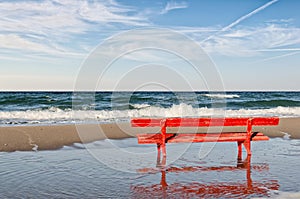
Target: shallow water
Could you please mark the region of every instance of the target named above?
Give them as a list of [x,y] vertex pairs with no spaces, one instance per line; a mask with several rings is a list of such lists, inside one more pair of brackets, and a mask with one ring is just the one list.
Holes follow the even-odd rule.
[[[191,145],[169,144],[167,148],[168,152],[168,164],[165,169],[156,168],[156,147],[151,145],[137,145],[135,138],[120,140],[106,140],[88,144],[86,149],[80,144],[54,151],[0,153],[0,198],[42,198],[46,197],[57,198],[138,198],[169,197],[173,198],[184,197],[188,198],[199,197],[222,198],[279,197],[299,197],[300,187],[300,140],[293,140],[276,138],[266,142],[256,142],[252,143],[253,154],[251,160],[251,168],[238,165],[236,159],[237,151],[235,143],[219,143],[212,145],[205,143],[195,143]],[[180,152],[186,149],[185,154]],[[144,154],[145,158],[141,158]]]

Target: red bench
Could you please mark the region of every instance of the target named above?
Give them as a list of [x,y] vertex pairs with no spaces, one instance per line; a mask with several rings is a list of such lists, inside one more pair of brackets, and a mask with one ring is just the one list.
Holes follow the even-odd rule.
[[[161,132],[157,134],[137,134],[139,144],[157,144],[158,156],[160,159],[161,150],[164,157],[166,157],[166,143],[194,142],[237,142],[238,148],[238,158],[241,159],[242,157],[242,146],[243,144],[247,152],[247,155],[251,155],[251,141],[258,141],[269,140],[269,138],[260,132],[252,132],[252,126],[274,126],[279,124],[279,118],[275,117],[267,118],[255,118],[164,118],[160,119],[142,118],[135,118],[131,120],[132,127],[161,127]],[[218,132],[214,133],[167,133],[167,127],[215,127],[217,126],[222,126],[226,127],[231,126],[246,126],[247,130],[244,132],[229,132],[223,133]]]

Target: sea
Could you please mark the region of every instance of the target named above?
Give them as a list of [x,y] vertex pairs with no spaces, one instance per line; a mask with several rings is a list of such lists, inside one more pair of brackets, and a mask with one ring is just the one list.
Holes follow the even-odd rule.
[[86,123],[100,123],[129,121],[133,117],[199,117],[222,116],[232,117],[253,116],[300,117],[300,92],[0,92],[0,125],[28,125],[51,124]]
[[[0,152],[0,198],[300,198],[300,140],[286,136],[281,138],[272,138],[268,141],[258,142],[253,142],[252,146],[253,152],[251,159],[247,159],[243,150],[244,160],[237,160],[236,143],[195,143],[187,145],[183,144],[167,144],[167,165],[163,166],[157,163],[156,154],[156,145],[138,145],[136,138],[117,139],[107,139],[85,144],[77,143],[57,150]],[[0,92],[0,126],[59,125],[78,123],[98,123],[127,122],[133,117],[191,117],[232,116],[236,117],[255,116],[300,117],[300,92],[145,92]]]

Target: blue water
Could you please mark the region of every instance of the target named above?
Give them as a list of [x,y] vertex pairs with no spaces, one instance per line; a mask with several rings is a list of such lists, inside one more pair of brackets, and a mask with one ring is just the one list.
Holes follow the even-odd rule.
[[0,92],[0,111],[7,111],[32,110],[43,110],[55,107],[64,110],[72,109],[72,102],[76,107],[76,102],[80,102],[83,108],[83,103],[94,100],[94,104],[84,104],[89,108],[97,110],[115,110],[136,109],[135,105],[141,105],[160,106],[165,108],[169,108],[176,104],[185,103],[194,107],[206,107],[211,108],[212,104],[225,103],[228,109],[253,108],[251,109],[268,108],[274,108],[279,106],[286,107],[300,107],[300,92],[235,92],[219,93],[197,92],[179,92],[175,93],[171,92],[103,92],[89,93],[55,92]]
[[[251,171],[240,167],[237,163],[237,143],[195,143],[191,145],[175,144],[168,144],[168,166],[162,170],[156,167],[156,147],[151,145],[138,145],[135,138],[119,140],[102,140],[85,145],[75,144],[59,150],[45,151],[11,152],[13,153],[0,152],[0,198],[200,198],[234,198],[273,197],[277,198],[300,197],[300,169],[300,142],[296,139],[273,138],[266,142],[256,142],[252,144],[253,154],[251,160]],[[87,93],[55,92],[1,92],[0,97],[0,126],[52,124],[127,121],[132,117],[186,117],[225,116],[267,116],[300,117],[300,92],[238,92],[216,93],[199,92],[194,93],[148,92],[121,92],[113,93],[109,92]]]
[[[256,142],[252,144],[253,152],[251,163],[250,176],[247,177],[247,169],[238,168],[236,158],[236,143],[217,143],[207,155],[199,158],[199,151],[207,149],[208,143],[195,143],[188,147],[187,151],[181,154],[177,160],[170,162],[171,156],[180,151],[181,144],[168,144],[168,164],[166,174],[166,180],[167,186],[163,187],[161,182],[163,174],[156,167],[156,146],[149,146],[148,149],[153,152],[152,158],[142,163],[136,155],[142,151],[134,138],[121,140],[112,141],[124,151],[129,151],[126,156],[121,153],[113,157],[107,166],[105,153],[114,153],[112,148],[103,147],[108,140],[89,144],[89,148],[94,147],[99,153],[92,153],[79,144],[73,147],[66,147],[60,150],[50,151],[26,152],[0,153],[0,198],[165,198],[237,198],[270,197],[284,198],[289,197],[300,198],[300,183],[299,179],[300,173],[300,160],[299,140],[287,140],[280,138],[274,138],[267,142]],[[172,168],[179,170],[172,173]],[[136,168],[129,172],[128,168]],[[199,170],[192,170],[192,168],[200,168]],[[218,194],[211,190],[218,190]],[[123,168],[119,165],[128,165]]]
[[88,122],[102,122],[125,121],[132,117],[201,117],[217,115],[238,116],[267,116],[296,117],[300,116],[300,92],[235,92],[219,93],[197,92],[133,92],[101,92],[91,93],[85,92],[81,93],[63,92],[0,92],[0,125],[14,125],[63,123]]

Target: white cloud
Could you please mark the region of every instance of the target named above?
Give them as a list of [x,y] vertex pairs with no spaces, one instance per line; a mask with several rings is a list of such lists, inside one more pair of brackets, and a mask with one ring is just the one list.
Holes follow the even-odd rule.
[[263,52],[281,52],[288,51],[286,52],[291,51],[300,51],[300,48],[278,48],[274,49],[260,49],[256,51]]
[[43,45],[36,43],[30,41],[13,34],[8,34],[4,35],[0,35],[0,48],[14,49],[25,50],[35,51],[40,52],[42,51],[47,52],[52,51],[51,48],[49,48]]
[[[253,27],[241,27],[238,29],[231,29],[223,32],[215,36],[209,40],[200,44],[208,53],[215,53],[224,55],[235,56],[252,56],[260,54],[266,51],[295,51],[299,50],[300,42],[300,28],[289,27],[277,25],[272,24],[272,25]],[[195,40],[201,40],[201,38]],[[290,47],[295,46],[297,47]]]
[[[244,15],[228,25],[224,27],[218,32],[216,34],[220,32],[226,31],[233,27],[237,25],[246,19],[254,15],[270,6],[278,1],[279,0],[273,0],[263,5],[256,9],[245,15]],[[202,41],[204,42],[214,37],[216,35],[212,35],[204,40]]]
[[290,18],[286,19],[273,19],[265,22],[270,23],[274,23],[272,24],[276,23],[280,24],[281,23],[290,23],[294,21],[294,19],[293,18]]
[[146,19],[140,16],[134,15],[134,9],[126,6],[120,5],[113,1],[94,1],[82,0],[78,1],[66,0],[59,0],[27,1],[12,1],[0,2],[0,21],[1,47],[26,51],[40,51],[53,54],[64,55],[67,53],[76,55],[79,53],[84,53],[84,49],[81,49],[77,37],[85,38],[88,31],[94,30],[98,31],[109,28],[113,29],[115,24],[123,26],[142,26],[147,24]]
[[[93,31],[103,35],[108,29],[110,33],[123,28],[142,26],[149,25],[147,18],[139,13],[135,8],[122,5],[114,1],[94,1],[82,0],[78,1],[68,0],[59,0],[27,1],[12,1],[0,2],[0,47],[2,52],[8,49],[12,51],[17,50],[26,54],[31,55],[32,52],[37,53],[63,57],[68,56],[78,57],[88,53],[94,45],[98,44],[103,38],[94,33],[92,38],[88,32]],[[300,43],[300,29],[288,26],[293,19],[280,19],[268,21],[266,26],[250,27],[241,27],[235,28],[235,26],[244,20],[265,9],[279,0],[272,0],[224,27],[174,27],[174,29],[188,36],[198,42],[209,53],[214,53],[232,56],[252,56],[269,51],[298,51]],[[188,8],[187,2],[181,2],[169,1],[161,13],[166,13],[175,9]],[[167,42],[172,43],[172,37]]]
[[225,31],[229,29],[238,24],[244,20],[248,18],[265,9],[271,5],[277,2],[279,0],[273,0],[269,2],[260,7],[249,13],[248,14],[241,17],[227,26],[222,29],[222,31]]
[[[208,37],[218,31],[219,27],[197,27],[193,28],[185,27],[174,27],[174,33],[181,33],[198,43],[205,51],[211,55],[222,55],[234,57],[251,57],[259,55],[262,55],[267,52],[274,52],[285,53],[289,51],[297,52],[300,51],[300,28],[288,27],[285,25],[273,24],[271,25],[262,25],[254,27],[250,27],[246,26],[224,31],[205,42],[201,42],[203,39]],[[104,54],[116,53],[118,50],[131,49],[141,49],[152,45],[148,43],[143,43],[145,36],[147,39],[147,28],[145,32],[138,35],[128,35],[123,39],[124,45],[120,40],[110,45],[118,47],[112,50],[107,50]],[[161,31],[158,30],[155,32],[159,35],[151,35],[156,38],[152,43],[154,44],[159,43],[168,46],[177,45],[181,46],[182,51],[189,52],[189,47],[184,41],[180,40],[176,37],[165,34]],[[157,53],[153,53],[153,51],[146,51],[142,52],[136,52],[122,57],[130,60],[155,62],[157,60],[161,60],[166,59],[166,56],[160,56],[161,54]]]
[[19,58],[16,58],[16,54],[18,54],[22,55],[23,59],[23,60],[27,60],[23,57],[27,56],[29,58],[37,58],[37,57],[45,59],[49,59],[49,56],[62,57],[84,57],[84,53],[78,53],[61,49],[57,48],[53,45],[51,46],[45,45],[41,43],[33,42],[18,35],[14,34],[0,34],[0,48],[2,53],[6,51],[6,56],[1,56],[8,60],[16,60]]
[[281,55],[267,58],[262,60],[259,60],[252,63],[258,64],[256,63],[259,63],[269,61],[281,58],[287,57],[298,54],[300,53],[300,49],[298,52],[294,52]]
[[188,6],[187,2],[179,2],[171,1],[167,3],[165,7],[161,12],[161,14],[165,14],[172,10],[179,9],[183,9],[188,7]]

